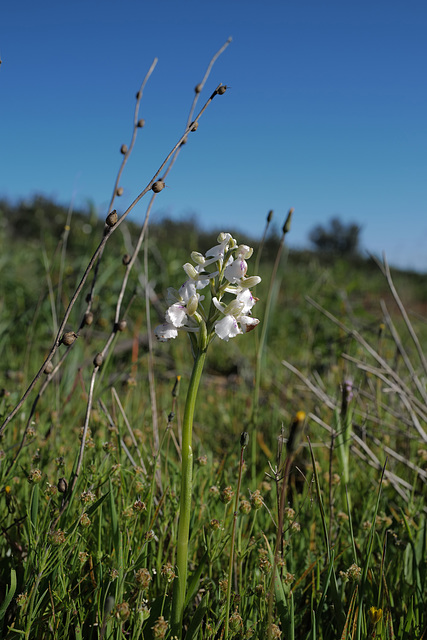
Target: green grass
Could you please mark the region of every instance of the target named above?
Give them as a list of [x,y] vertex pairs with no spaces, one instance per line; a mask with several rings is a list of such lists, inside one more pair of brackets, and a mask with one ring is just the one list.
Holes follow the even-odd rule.
[[[370,261],[333,261],[316,254],[290,252],[281,258],[263,350],[256,430],[252,421],[257,332],[211,346],[197,402],[194,430],[195,470],[189,553],[189,577],[185,621],[186,639],[220,638],[224,630],[234,501],[226,502],[225,487],[238,488],[241,431],[249,431],[234,541],[229,638],[268,637],[270,591],[274,585],[271,637],[324,640],[374,637],[368,611],[372,606],[383,611],[375,630],[377,638],[417,639],[427,636],[425,476],[427,466],[425,381],[427,376],[381,271]],[[60,477],[72,485],[87,405],[93,358],[103,348],[114,320],[114,307],[123,277],[122,255],[127,252],[126,234],[115,233],[103,257],[93,309],[94,323],[82,329],[65,362],[29,415],[36,389],[6,429],[1,442],[0,493],[0,636],[6,639],[25,638],[162,638],[161,622],[170,620],[180,484],[180,435],[185,396],[193,364],[185,334],[149,353],[142,264],[135,264],[124,300],[127,330],[118,334],[96,380],[83,466],[71,495],[58,492]],[[74,215],[63,261],[65,211],[37,202],[37,215],[21,211],[21,224],[14,225],[12,205],[1,203],[3,232],[0,248],[3,296],[0,317],[0,416],[5,418],[24,392],[49,352],[57,325],[93,249],[96,220],[88,214]],[[166,287],[180,284],[190,249],[205,250],[215,243],[216,233],[206,235],[190,222],[174,226],[174,245],[170,245],[164,226],[150,227],[148,277],[152,283],[151,316],[153,327],[160,319]],[[312,450],[306,437],[291,466],[286,495],[283,558],[272,581],[282,474],[286,455],[283,443],[296,411],[305,411]],[[420,275],[396,272],[394,278],[422,346],[426,345],[425,280]],[[278,239],[271,237],[262,254],[256,316],[262,318]],[[343,413],[340,385],[349,377],[354,382],[351,415]],[[154,376],[160,450],[154,444],[150,370]],[[69,330],[76,330],[85,308],[86,289],[70,315]],[[399,338],[385,322],[379,299],[385,299]],[[310,296],[336,319],[329,318],[304,298]],[[177,376],[181,376],[177,398],[172,394]],[[82,231],[85,224],[94,226],[91,235]],[[127,230],[132,237],[138,229],[131,223]],[[403,354],[408,356],[414,371],[409,371]],[[300,374],[281,364],[286,359]],[[381,365],[366,344],[383,360]],[[25,428],[28,436],[19,450]],[[64,497],[70,500],[61,514]]]

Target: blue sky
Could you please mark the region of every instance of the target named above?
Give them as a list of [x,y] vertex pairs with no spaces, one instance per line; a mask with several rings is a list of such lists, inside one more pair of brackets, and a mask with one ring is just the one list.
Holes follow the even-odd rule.
[[[118,203],[122,211],[139,194],[182,133],[196,84],[201,80],[210,58],[230,35],[234,40],[216,64],[202,96],[202,102],[220,82],[231,87],[223,97],[215,99],[170,174],[167,188],[158,197],[154,215],[166,214],[178,219],[194,212],[203,226],[217,232],[231,227],[261,234],[268,210],[273,209],[279,227],[291,205],[295,210],[290,246],[301,247],[308,244],[308,233],[316,224],[326,224],[332,216],[362,225],[362,246],[378,255],[384,250],[391,264],[427,271],[427,3],[409,0],[293,0],[163,0],[162,4],[135,0],[76,1],[72,3],[16,1],[3,4],[0,21],[0,177],[0,195],[13,199],[41,193],[67,205],[73,198],[77,207],[91,201],[104,216],[121,158],[120,145],[130,141],[135,94],[154,57],[160,59],[145,91],[140,114],[146,120],[122,179],[124,194]],[[144,214],[144,199],[135,212],[135,218]]]

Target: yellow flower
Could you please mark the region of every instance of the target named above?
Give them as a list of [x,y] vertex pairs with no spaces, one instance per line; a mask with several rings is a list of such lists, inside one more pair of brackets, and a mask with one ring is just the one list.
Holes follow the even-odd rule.
[[370,620],[372,624],[377,624],[381,619],[383,614],[382,609],[377,609],[377,608],[373,606],[369,609],[368,613]]

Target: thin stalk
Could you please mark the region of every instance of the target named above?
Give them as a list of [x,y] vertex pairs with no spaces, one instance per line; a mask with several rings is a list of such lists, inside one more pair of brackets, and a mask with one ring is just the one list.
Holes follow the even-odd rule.
[[274,285],[283,249],[285,237],[289,230],[293,209],[291,208],[288,213],[287,218],[283,226],[282,235],[279,247],[273,269],[267,298],[261,334],[256,355],[255,383],[254,386],[252,415],[251,422],[253,433],[251,456],[251,469],[253,482],[256,478],[256,430],[258,419],[258,410],[261,375],[261,364],[265,346],[269,315],[271,310]]
[[182,636],[182,630],[185,598],[186,593],[188,553],[189,532],[191,513],[193,460],[192,439],[192,432],[194,413],[198,389],[206,356],[206,347],[199,349],[195,359],[187,395],[182,427],[182,448],[181,481],[180,510],[177,541],[177,577],[174,584],[172,619],[172,636],[176,635],[180,640]]
[[237,489],[235,497],[235,507],[233,515],[233,521],[231,539],[231,544],[229,562],[227,593],[224,634],[224,640],[228,640],[229,626],[229,618],[231,595],[231,589],[233,568],[234,556],[234,548],[239,501],[241,483],[244,458],[244,449],[246,448],[249,438],[248,433],[242,432],[240,440],[241,448]]

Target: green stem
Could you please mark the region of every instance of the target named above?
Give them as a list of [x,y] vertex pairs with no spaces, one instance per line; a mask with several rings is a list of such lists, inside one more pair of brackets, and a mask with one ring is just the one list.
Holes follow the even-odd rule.
[[206,356],[206,348],[199,350],[195,358],[193,369],[187,394],[182,426],[182,452],[180,508],[177,543],[177,577],[174,584],[172,619],[172,636],[176,635],[180,639],[182,635],[182,630],[186,591],[188,547],[191,512],[192,492],[193,455],[192,446],[192,432],[194,413],[198,389]]
[[241,434],[245,438],[241,444],[241,448],[239,468],[238,483],[235,498],[235,507],[233,515],[233,521],[231,539],[231,544],[229,562],[226,608],[224,634],[224,640],[228,640],[231,594],[232,577],[234,556],[234,547],[239,503],[239,499],[242,475],[244,459],[244,450],[247,445],[247,434]]
[[264,349],[266,340],[269,317],[271,311],[274,286],[282,254],[286,232],[283,232],[276,257],[272,273],[266,303],[261,334],[257,347],[255,371],[255,382],[253,394],[253,401],[251,421],[251,425],[253,432],[252,437],[251,466],[252,480],[256,485],[256,469],[257,439],[256,435],[258,424],[258,413],[260,389],[261,375],[261,369],[262,359],[264,355]]

